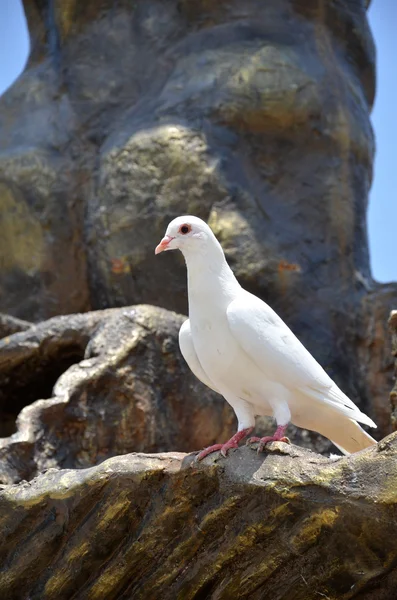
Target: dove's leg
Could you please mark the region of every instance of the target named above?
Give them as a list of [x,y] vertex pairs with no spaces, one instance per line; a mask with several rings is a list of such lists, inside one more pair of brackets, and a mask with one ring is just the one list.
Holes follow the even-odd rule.
[[252,405],[241,399],[240,398],[236,399],[224,396],[234,409],[238,420],[238,431],[232,438],[223,444],[215,444],[201,451],[198,455],[196,460],[201,460],[208,455],[216,451],[220,450],[222,455],[226,457],[228,450],[238,447],[239,442],[247,436],[253,431],[255,423],[255,418]]
[[259,442],[258,453],[260,453],[268,442],[275,441],[281,441],[289,443],[289,439],[284,436],[291,416],[288,404],[285,400],[279,400],[275,402],[268,401],[272,407],[274,416],[277,424],[277,428],[273,436],[266,436],[262,438],[254,437],[249,438],[246,443],[250,444],[255,442]]
[[223,444],[216,444],[206,448],[197,455],[197,460],[201,460],[208,455],[216,451],[220,450],[222,455],[226,457],[228,450],[233,448],[237,448],[240,441],[244,439],[247,436],[253,431],[253,427],[251,427],[237,432],[232,438]]

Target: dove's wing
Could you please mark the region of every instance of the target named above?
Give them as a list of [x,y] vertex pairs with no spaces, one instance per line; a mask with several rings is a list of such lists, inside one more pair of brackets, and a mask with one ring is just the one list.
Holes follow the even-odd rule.
[[337,386],[314,358],[277,314],[261,300],[248,292],[242,290],[238,297],[230,303],[227,309],[227,318],[231,332],[241,347],[245,352],[268,378],[281,383],[286,387],[292,390],[298,390],[315,401],[325,404],[342,414],[357,421],[376,427],[372,420],[360,411],[356,406]]
[[196,354],[192,339],[189,318],[182,325],[179,332],[179,344],[182,355],[194,375],[204,384],[216,392],[219,393],[214,386],[205,373]]

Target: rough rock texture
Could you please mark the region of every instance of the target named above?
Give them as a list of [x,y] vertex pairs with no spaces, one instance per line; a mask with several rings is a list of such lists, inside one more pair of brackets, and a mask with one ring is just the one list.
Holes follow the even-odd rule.
[[[14,430],[15,424],[15,418],[17,413],[27,402],[23,401],[19,408],[17,403],[13,406],[12,410],[7,410],[6,403],[2,391],[6,384],[5,377],[4,378],[0,371],[0,437],[11,434]],[[0,314],[0,339],[4,338],[20,331],[25,331],[33,325],[30,323],[5,314]]]
[[[52,394],[52,389],[56,381],[69,367],[83,358],[90,337],[95,331],[99,323],[104,319],[112,314],[112,310],[81,315],[61,316],[37,325],[30,324],[28,328],[16,334],[5,337],[0,341],[0,410],[3,416],[0,426],[0,437],[11,434],[15,429],[15,420],[22,408],[41,398],[50,398]],[[9,323],[8,317],[3,320]]]
[[[236,420],[233,412],[223,398],[200,383],[190,372],[179,351],[178,332],[184,317],[157,307],[143,305],[74,315],[56,317],[0,341],[0,439],[0,483],[12,483],[32,478],[39,472],[52,467],[81,468],[92,466],[112,456],[133,451],[195,451],[218,441],[227,441],[236,430]],[[287,433],[294,442],[321,452],[330,451],[331,443],[318,434],[290,426]],[[257,434],[266,435],[274,431],[274,419],[260,418],[257,422]]]
[[94,465],[109,457],[133,451],[192,451],[229,437],[236,429],[234,414],[223,398],[200,383],[190,371],[179,352],[177,334],[184,317],[150,305],[121,308],[78,315],[57,317],[0,342],[0,407],[2,412],[15,417],[22,405],[37,400],[22,410],[17,419],[17,432],[8,438],[0,439],[0,482],[9,483],[31,478],[40,472],[51,467],[82,468]]
[[[397,305],[397,284],[393,284],[377,285],[375,289],[363,297],[354,317],[354,322],[357,327],[356,333],[357,369],[354,375],[358,377],[358,386],[360,398],[365,398],[367,406],[371,406],[370,414],[378,426],[374,436],[379,439],[391,431],[391,418],[389,397],[391,389],[395,383],[390,333],[387,325],[390,313]],[[339,342],[342,346],[343,342],[340,337]]]
[[374,50],[363,2],[321,0],[223,1],[95,0],[24,0],[31,38],[31,55],[25,72],[0,100],[0,220],[1,229],[0,308],[18,317],[36,321],[58,314],[146,302],[186,313],[185,271],[182,258],[175,254],[155,259],[152,252],[170,218],[187,211],[207,219],[221,240],[229,260],[244,285],[271,303],[342,387],[355,400],[379,422],[381,435],[390,431],[388,397],[391,369],[385,317],[397,303],[397,285],[388,286],[388,293],[370,277],[365,213],[373,158],[373,137],[368,117],[374,94]]
[[394,600],[397,587],[397,469],[397,434],[393,434],[376,447],[335,461],[283,443],[272,443],[264,457],[246,447],[233,451],[227,460],[210,456],[200,465],[192,465],[192,458],[176,453],[151,455],[135,454],[110,459],[96,467],[85,470],[51,470],[31,482],[8,487],[0,492],[0,565],[0,596],[12,600],[95,600],[194,600],[264,600],[319,600]]
[[31,327],[32,323],[13,317],[10,315],[0,313],[0,339],[13,334],[20,331],[25,331]]
[[[396,359],[395,368],[395,375],[397,376],[397,309],[390,314],[389,324],[392,335],[392,341],[393,355]],[[393,430],[397,430],[397,377],[396,378],[393,389],[390,395],[391,408],[392,412],[392,424]]]

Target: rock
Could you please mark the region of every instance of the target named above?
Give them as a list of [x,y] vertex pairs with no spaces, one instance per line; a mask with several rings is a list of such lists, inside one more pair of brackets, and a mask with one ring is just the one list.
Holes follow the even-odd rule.
[[[397,359],[397,311],[395,310],[391,313],[389,321],[389,325],[392,335],[392,340],[393,356]],[[392,412],[392,424],[393,430],[397,430],[397,382],[395,379],[393,389],[390,395],[391,408]],[[397,361],[396,359],[395,368],[395,373],[397,376]]]
[[5,417],[0,426],[0,436],[11,435],[15,419],[22,408],[41,398],[50,398],[52,394],[52,389],[58,377],[66,371],[68,367],[82,359],[88,342],[96,327],[112,311],[104,311],[96,313],[55,317],[47,322],[36,325],[31,324],[29,328],[0,340],[0,410]]
[[[30,323],[5,314],[0,314],[0,339],[4,338],[20,331],[25,331],[33,325]],[[15,409],[11,414],[4,410],[4,400],[0,402],[0,436],[10,435],[14,429],[14,423],[16,414]],[[4,383],[0,374],[0,389]],[[0,395],[1,397],[1,390]]]
[[371,292],[364,296],[358,311],[360,322],[355,319],[357,326],[355,342],[357,352],[356,367],[359,378],[357,385],[357,393],[362,399],[364,406],[371,407],[370,411],[378,427],[378,433],[374,435],[378,439],[392,431],[391,409],[389,397],[390,391],[394,384],[394,370],[391,339],[388,321],[390,313],[397,305],[397,284],[392,283],[383,285],[377,284]]
[[18,319],[9,315],[0,313],[0,339],[21,331],[25,331],[31,327],[32,323]]
[[[73,164],[39,148],[30,149],[10,148],[8,155],[0,151],[0,206],[2,235],[0,241],[1,268],[0,273],[0,288],[1,310],[20,318],[36,321],[53,315],[88,310],[88,290],[85,253],[81,237],[83,207],[76,197],[77,193],[73,179]],[[0,101],[0,127],[1,123],[1,105]]]
[[0,410],[13,417],[25,405],[17,420],[17,431],[11,437],[0,439],[0,483],[10,483],[31,478],[47,468],[85,468],[99,463],[109,457],[134,451],[158,452],[171,450],[192,451],[230,437],[236,428],[234,413],[222,398],[207,388],[193,376],[180,354],[178,343],[178,332],[184,317],[156,307],[136,306],[75,315],[57,317],[0,341]]
[[332,460],[284,443],[272,443],[264,456],[246,447],[233,451],[226,460],[215,454],[199,465],[192,463],[192,457],[176,453],[150,455],[137,453],[110,459],[91,469],[49,471],[30,482],[6,487],[0,493],[1,572],[0,577],[0,596],[11,600],[28,597],[32,600],[106,599],[111,600],[161,600],[212,598],[223,600],[235,599],[292,598],[296,600],[316,600],[320,597],[336,599],[394,600],[397,583],[396,511],[397,497],[397,434],[393,434],[377,446],[349,457]]
[[[246,0],[243,10],[239,0],[203,2],[139,0],[135,3],[86,0],[82,9],[74,0],[24,0],[31,41],[31,53],[25,72],[0,100],[0,215],[3,235],[0,241],[0,309],[22,319],[39,321],[55,315],[147,302],[186,314],[186,276],[182,258],[174,253],[154,259],[153,250],[171,217],[190,211],[208,220],[220,239],[241,283],[272,305],[348,395],[379,422],[380,437],[391,431],[388,395],[392,367],[387,358],[387,314],[397,303],[397,285],[381,286],[371,279],[365,218],[374,147],[369,115],[374,95],[374,47],[363,2],[310,2]],[[378,319],[375,323],[371,305],[374,299]]]

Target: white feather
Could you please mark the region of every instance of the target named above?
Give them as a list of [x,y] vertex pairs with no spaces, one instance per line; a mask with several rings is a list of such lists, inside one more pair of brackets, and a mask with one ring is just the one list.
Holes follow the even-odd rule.
[[241,293],[227,308],[228,321],[232,332],[243,349],[268,377],[283,382],[285,386],[293,391],[298,390],[318,402],[327,404],[333,409],[348,417],[372,427],[376,427],[375,423],[366,415],[362,413],[354,403],[342,392],[314,358],[277,314],[266,304],[260,299],[241,289]]
[[195,350],[192,339],[189,318],[182,325],[179,332],[179,344],[182,355],[184,359],[195,376],[203,383],[214,391],[218,393],[214,386],[205,373],[200,363]]

